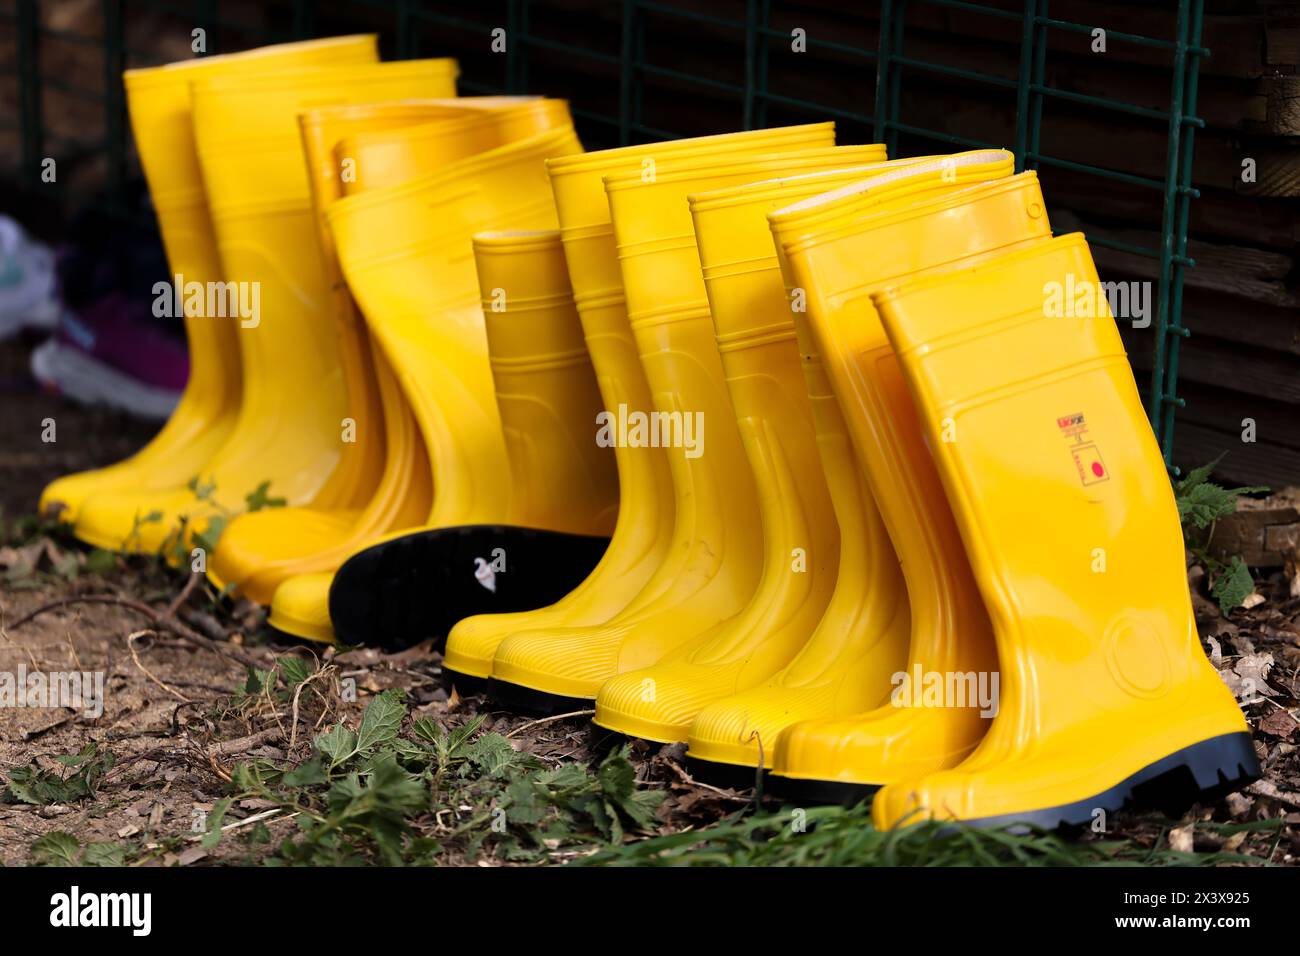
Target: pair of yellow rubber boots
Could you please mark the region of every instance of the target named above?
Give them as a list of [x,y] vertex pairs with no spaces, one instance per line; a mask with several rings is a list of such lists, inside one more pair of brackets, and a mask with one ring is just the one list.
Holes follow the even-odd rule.
[[[368,69],[377,60],[374,36],[358,36],[296,44],[125,73],[131,119],[177,287],[192,355],[192,373],[177,409],[157,438],[133,458],[108,468],[62,478],[45,489],[40,508],[74,524],[81,538],[107,548],[155,551],[177,530],[175,507],[185,507],[186,483],[205,472],[210,475],[220,454],[240,427],[257,427],[257,403],[269,399],[273,385],[244,374],[241,352],[252,344],[239,341],[239,334],[259,326],[263,304],[275,310],[279,304],[261,303],[259,286],[228,287],[219,246],[228,239],[236,259],[246,251],[235,237],[242,209],[228,198],[213,211],[204,181],[209,150],[199,150],[193,118],[196,100],[210,96],[209,84],[261,75],[285,75],[294,70],[343,71]],[[454,92],[455,66],[449,60],[418,65],[440,96]],[[305,247],[311,258],[299,280],[318,293],[320,282],[313,282],[314,246]],[[217,493],[238,496],[257,487],[243,479]],[[285,436],[287,453],[306,451],[294,436]],[[300,310],[295,309],[282,323],[293,324]],[[267,428],[283,418],[272,410]],[[255,141],[266,142],[267,132],[260,128]],[[234,136],[234,147],[249,141],[242,135]],[[211,510],[200,502],[195,512]],[[259,472],[272,479],[269,467]],[[251,413],[240,421],[246,405]]]
[[[472,237],[483,230],[554,228],[556,220],[543,161],[581,151],[566,114],[563,126],[436,169],[410,182],[346,196],[327,212],[349,286],[399,368],[399,377],[428,450],[433,499],[422,530],[396,529],[351,556],[330,580],[307,581],[342,641],[405,646],[424,637],[442,637],[458,619],[480,611],[540,606],[561,596],[582,580],[601,556],[618,509],[612,454],[587,440],[598,408],[590,362],[549,345],[539,315],[557,309],[577,328],[557,240],[547,239],[543,276],[531,279],[528,260],[540,254],[535,236],[497,237],[488,276],[476,276]],[[423,134],[412,130],[402,147],[422,151]],[[484,314],[501,316],[495,335],[487,335]]]

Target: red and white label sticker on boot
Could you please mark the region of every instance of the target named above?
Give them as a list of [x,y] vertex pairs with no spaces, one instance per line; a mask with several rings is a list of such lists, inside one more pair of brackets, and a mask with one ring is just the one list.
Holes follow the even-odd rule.
[[1108,480],[1109,474],[1095,443],[1087,440],[1088,429],[1083,413],[1074,413],[1069,415],[1058,417],[1056,421],[1062,436],[1072,441],[1069,449],[1082,485],[1086,486],[1096,484]]
[[1105,481],[1110,477],[1095,444],[1088,443],[1072,446],[1071,451],[1082,484],[1086,486]]

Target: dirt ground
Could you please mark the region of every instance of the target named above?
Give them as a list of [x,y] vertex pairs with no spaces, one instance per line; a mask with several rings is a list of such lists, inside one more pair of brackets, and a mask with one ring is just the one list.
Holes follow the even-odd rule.
[[[0,629],[0,671],[104,671],[106,709],[99,719],[86,719],[72,710],[12,709],[0,710],[0,776],[30,764],[57,769],[53,758],[80,753],[91,742],[116,759],[98,783],[93,799],[45,804],[0,804],[0,863],[27,864],[35,840],[54,830],[73,834],[82,843],[128,844],[138,862],[185,865],[255,859],[259,851],[229,840],[212,849],[202,848],[195,826],[229,790],[231,769],[238,760],[261,758],[275,762],[306,760],[312,736],[335,720],[356,727],[368,702],[387,687],[405,690],[411,720],[426,716],[441,726],[457,727],[481,716],[480,731],[505,735],[520,750],[551,766],[595,763],[602,753],[583,716],[540,722],[494,709],[482,698],[459,699],[441,686],[438,655],[423,646],[393,656],[366,649],[339,655],[301,645],[257,645],[245,640],[236,617],[221,623],[200,609],[183,614],[190,623],[218,637],[224,628],[235,642],[202,646],[167,634],[133,609],[107,603],[63,606],[20,625]],[[1258,678],[1263,702],[1248,708],[1267,777],[1212,808],[1197,808],[1179,822],[1140,812],[1121,815],[1112,834],[1144,847],[1199,853],[1231,852],[1292,866],[1300,856],[1300,765],[1296,755],[1297,670],[1300,665],[1300,601],[1251,609],[1239,623],[1206,614],[1204,629],[1217,633],[1224,671]],[[696,785],[686,774],[679,749],[654,751],[642,744],[632,754],[640,782],[670,791],[660,815],[663,834],[708,825],[750,803],[750,794]],[[249,663],[267,668],[285,656],[299,655],[336,679],[355,679],[358,700],[294,711],[283,702],[250,708],[239,702]],[[3,594],[3,620],[17,622],[39,606],[78,595],[147,594],[156,583],[126,573],[102,577],[92,573],[68,583]],[[295,827],[285,813],[267,821],[266,853]],[[270,806],[250,798],[238,805],[250,818]],[[1232,826],[1272,820],[1279,825],[1259,831]],[[442,863],[467,862],[455,850],[439,858]],[[244,622],[256,628],[257,616],[244,609]],[[154,592],[157,608],[173,595]]]
[[[577,764],[595,766],[608,751],[606,743],[592,738],[584,713],[570,718],[530,719],[491,708],[483,697],[462,699],[442,686],[438,654],[425,645],[395,655],[362,648],[342,654],[305,644],[246,641],[244,631],[256,631],[262,615],[244,605],[228,616],[211,609],[180,612],[197,629],[199,644],[169,635],[136,609],[112,604],[66,605],[23,622],[32,610],[73,597],[159,593],[153,576],[124,572],[104,576],[89,574],[71,583],[5,594],[0,603],[2,618],[19,626],[0,627],[0,671],[103,671],[106,677],[104,714],[93,720],[71,709],[0,709],[0,776],[33,764],[65,776],[72,772],[56,764],[58,756],[79,754],[91,743],[114,758],[89,799],[40,805],[0,803],[0,864],[31,863],[33,844],[55,830],[73,834],[82,845],[113,844],[129,847],[133,863],[172,865],[254,861],[296,830],[288,813],[267,820],[261,848],[228,841],[213,849],[202,848],[195,826],[231,788],[231,769],[242,760],[301,763],[310,755],[312,737],[337,721],[357,728],[368,705],[385,689],[403,690],[411,723],[427,717],[446,729],[475,724],[476,733],[503,735],[516,750],[549,767]],[[671,790],[663,810],[666,831],[709,822],[750,803],[749,795],[693,784],[684,772],[681,748],[656,750],[639,743],[631,756],[640,782]],[[249,667],[269,669],[294,656],[327,679],[331,689],[318,699],[289,702],[245,693]],[[476,806],[461,804],[450,822],[428,821],[431,832],[453,833]],[[252,818],[272,805],[254,798],[240,801],[237,810]],[[469,862],[459,847],[438,854],[441,865]],[[339,685],[348,678],[356,683],[356,702],[340,699]],[[563,863],[564,853],[551,853],[550,861]],[[221,641],[203,641],[204,631]]]
[[[156,431],[158,427],[103,408],[87,408],[41,391],[31,377],[28,364],[31,341],[12,340],[0,343],[0,513],[12,518],[34,513],[41,489],[53,477],[118,461],[143,445]],[[56,442],[42,442],[43,421],[54,418]]]
[[[0,345],[0,499],[7,519],[0,531],[0,672],[103,671],[106,705],[98,718],[67,709],[0,707],[0,786],[37,777],[55,788],[42,799],[0,799],[0,864],[21,866],[60,851],[49,835],[68,834],[82,847],[113,847],[107,859],[132,865],[246,863],[286,854],[280,842],[296,834],[316,804],[249,794],[248,766],[304,766],[314,753],[313,738],[340,724],[355,728],[386,689],[404,691],[398,758],[427,759],[411,749],[420,734],[445,756],[429,774],[447,797],[441,807],[376,818],[402,829],[406,855],[425,848],[434,863],[558,863],[622,841],[728,834],[711,862],[749,862],[769,841],[738,832],[742,815],[766,813],[751,794],[697,784],[685,772],[681,749],[634,744],[629,755],[637,789],[659,791],[646,818],[606,775],[606,743],[594,738],[585,714],[539,721],[494,709],[484,698],[462,698],[442,686],[438,654],[425,645],[394,655],[361,648],[346,652],[271,638],[257,608],[219,603],[202,584],[154,562],[90,553],[63,533],[15,518],[32,512],[42,484],[61,473],[115,460],[146,440],[152,429],[103,412],[89,412],[23,387],[21,347]],[[1198,624],[1212,660],[1235,689],[1257,701],[1246,706],[1267,776],[1246,791],[1172,821],[1153,813],[1122,813],[1105,836],[1107,851],[1093,834],[1068,835],[1052,850],[1062,862],[1083,849],[1135,862],[1262,862],[1293,866],[1300,857],[1300,722],[1300,608],[1281,573],[1257,582],[1262,602],[1225,617],[1205,595],[1196,569],[1192,570]],[[505,801],[476,786],[470,767],[507,793],[515,770],[491,762],[518,758],[546,797],[549,814],[589,833],[584,842],[554,828],[525,846],[467,836],[471,825],[488,832],[497,806],[510,806],[511,824],[533,825],[518,791]],[[498,742],[507,757],[478,754],[456,765],[444,735],[459,728]],[[203,840],[209,814],[226,812],[246,839]],[[49,415],[59,422],[57,448],[39,442],[40,421]],[[276,671],[285,676],[287,691],[249,678]],[[575,764],[593,776],[562,784],[563,774]],[[343,852],[322,838],[312,852]],[[869,848],[849,862],[877,863]],[[348,783],[336,781],[323,807]],[[778,861],[832,860],[791,855]]]

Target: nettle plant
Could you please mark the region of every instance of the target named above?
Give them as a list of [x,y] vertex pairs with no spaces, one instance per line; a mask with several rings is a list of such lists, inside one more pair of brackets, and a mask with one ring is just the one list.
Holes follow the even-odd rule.
[[1242,604],[1254,589],[1254,581],[1244,561],[1234,554],[1226,565],[1208,553],[1216,521],[1235,513],[1241,495],[1269,491],[1266,486],[1247,486],[1227,488],[1209,480],[1221,457],[1192,471],[1174,484],[1175,498],[1188,549],[1206,569],[1211,594],[1218,602],[1221,610],[1225,615]]

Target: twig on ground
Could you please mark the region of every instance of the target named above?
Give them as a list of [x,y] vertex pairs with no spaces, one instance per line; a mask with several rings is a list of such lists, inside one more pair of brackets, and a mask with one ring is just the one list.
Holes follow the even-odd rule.
[[181,607],[185,604],[199,582],[202,575],[198,572],[192,571],[181,591],[169,605],[163,615],[164,619],[176,617]]
[[148,750],[142,753],[130,756],[117,761],[112,768],[107,771],[102,779],[104,783],[114,779],[126,769],[142,761],[150,761],[161,765],[164,761],[161,759],[177,752],[164,746],[160,746]]
[[191,703],[190,699],[165,683],[143,665],[135,648],[135,641],[143,636],[154,635],[154,631],[148,629],[130,633],[126,639],[128,649],[137,668],[150,680],[156,684],[169,694],[184,703]]
[[197,631],[213,640],[223,642],[227,641],[232,631],[222,626],[218,620],[208,613],[196,610],[181,609],[177,616],[187,624]]
[[71,630],[65,634],[65,639],[67,644],[70,660],[75,670],[79,672],[86,670],[83,666],[75,646]]
[[205,752],[212,757],[226,757],[235,756],[283,737],[282,730],[278,726],[259,731],[249,735],[231,740],[217,743],[208,747]]
[[[224,825],[219,830],[224,834],[242,828],[255,823],[261,822],[284,813],[284,808],[277,807]],[[207,834],[194,834],[186,837],[188,841],[195,842],[203,839]],[[281,818],[288,821],[298,816],[300,812],[296,811]]]
[[294,692],[291,715],[291,730],[288,751],[291,758],[295,750],[298,724],[300,695],[306,686],[327,673],[331,668],[327,667],[318,669],[297,685]]
[[533,720],[521,725],[503,736],[507,739],[511,738],[525,730],[534,727],[569,718],[595,715],[595,709],[581,710]]
[[181,736],[182,729],[179,723],[179,713],[188,706],[196,706],[203,702],[199,701],[190,701],[188,702],[179,704],[173,710],[170,722],[171,726],[171,736]]
[[663,758],[662,762],[668,766],[680,779],[685,784],[712,792],[724,799],[740,803],[752,803],[752,798],[738,795],[735,791],[723,789],[694,779],[688,772],[674,761],[668,758]]
[[24,615],[7,627],[17,629],[39,616],[50,611],[81,603],[106,604],[130,608],[151,617],[157,617],[157,612],[143,603],[134,600],[111,595],[80,595],[54,600],[41,605]]
[[179,687],[195,688],[212,691],[225,697],[229,697],[235,695],[237,691],[231,688],[203,682],[197,681],[182,680],[173,678],[170,682],[172,686]]

